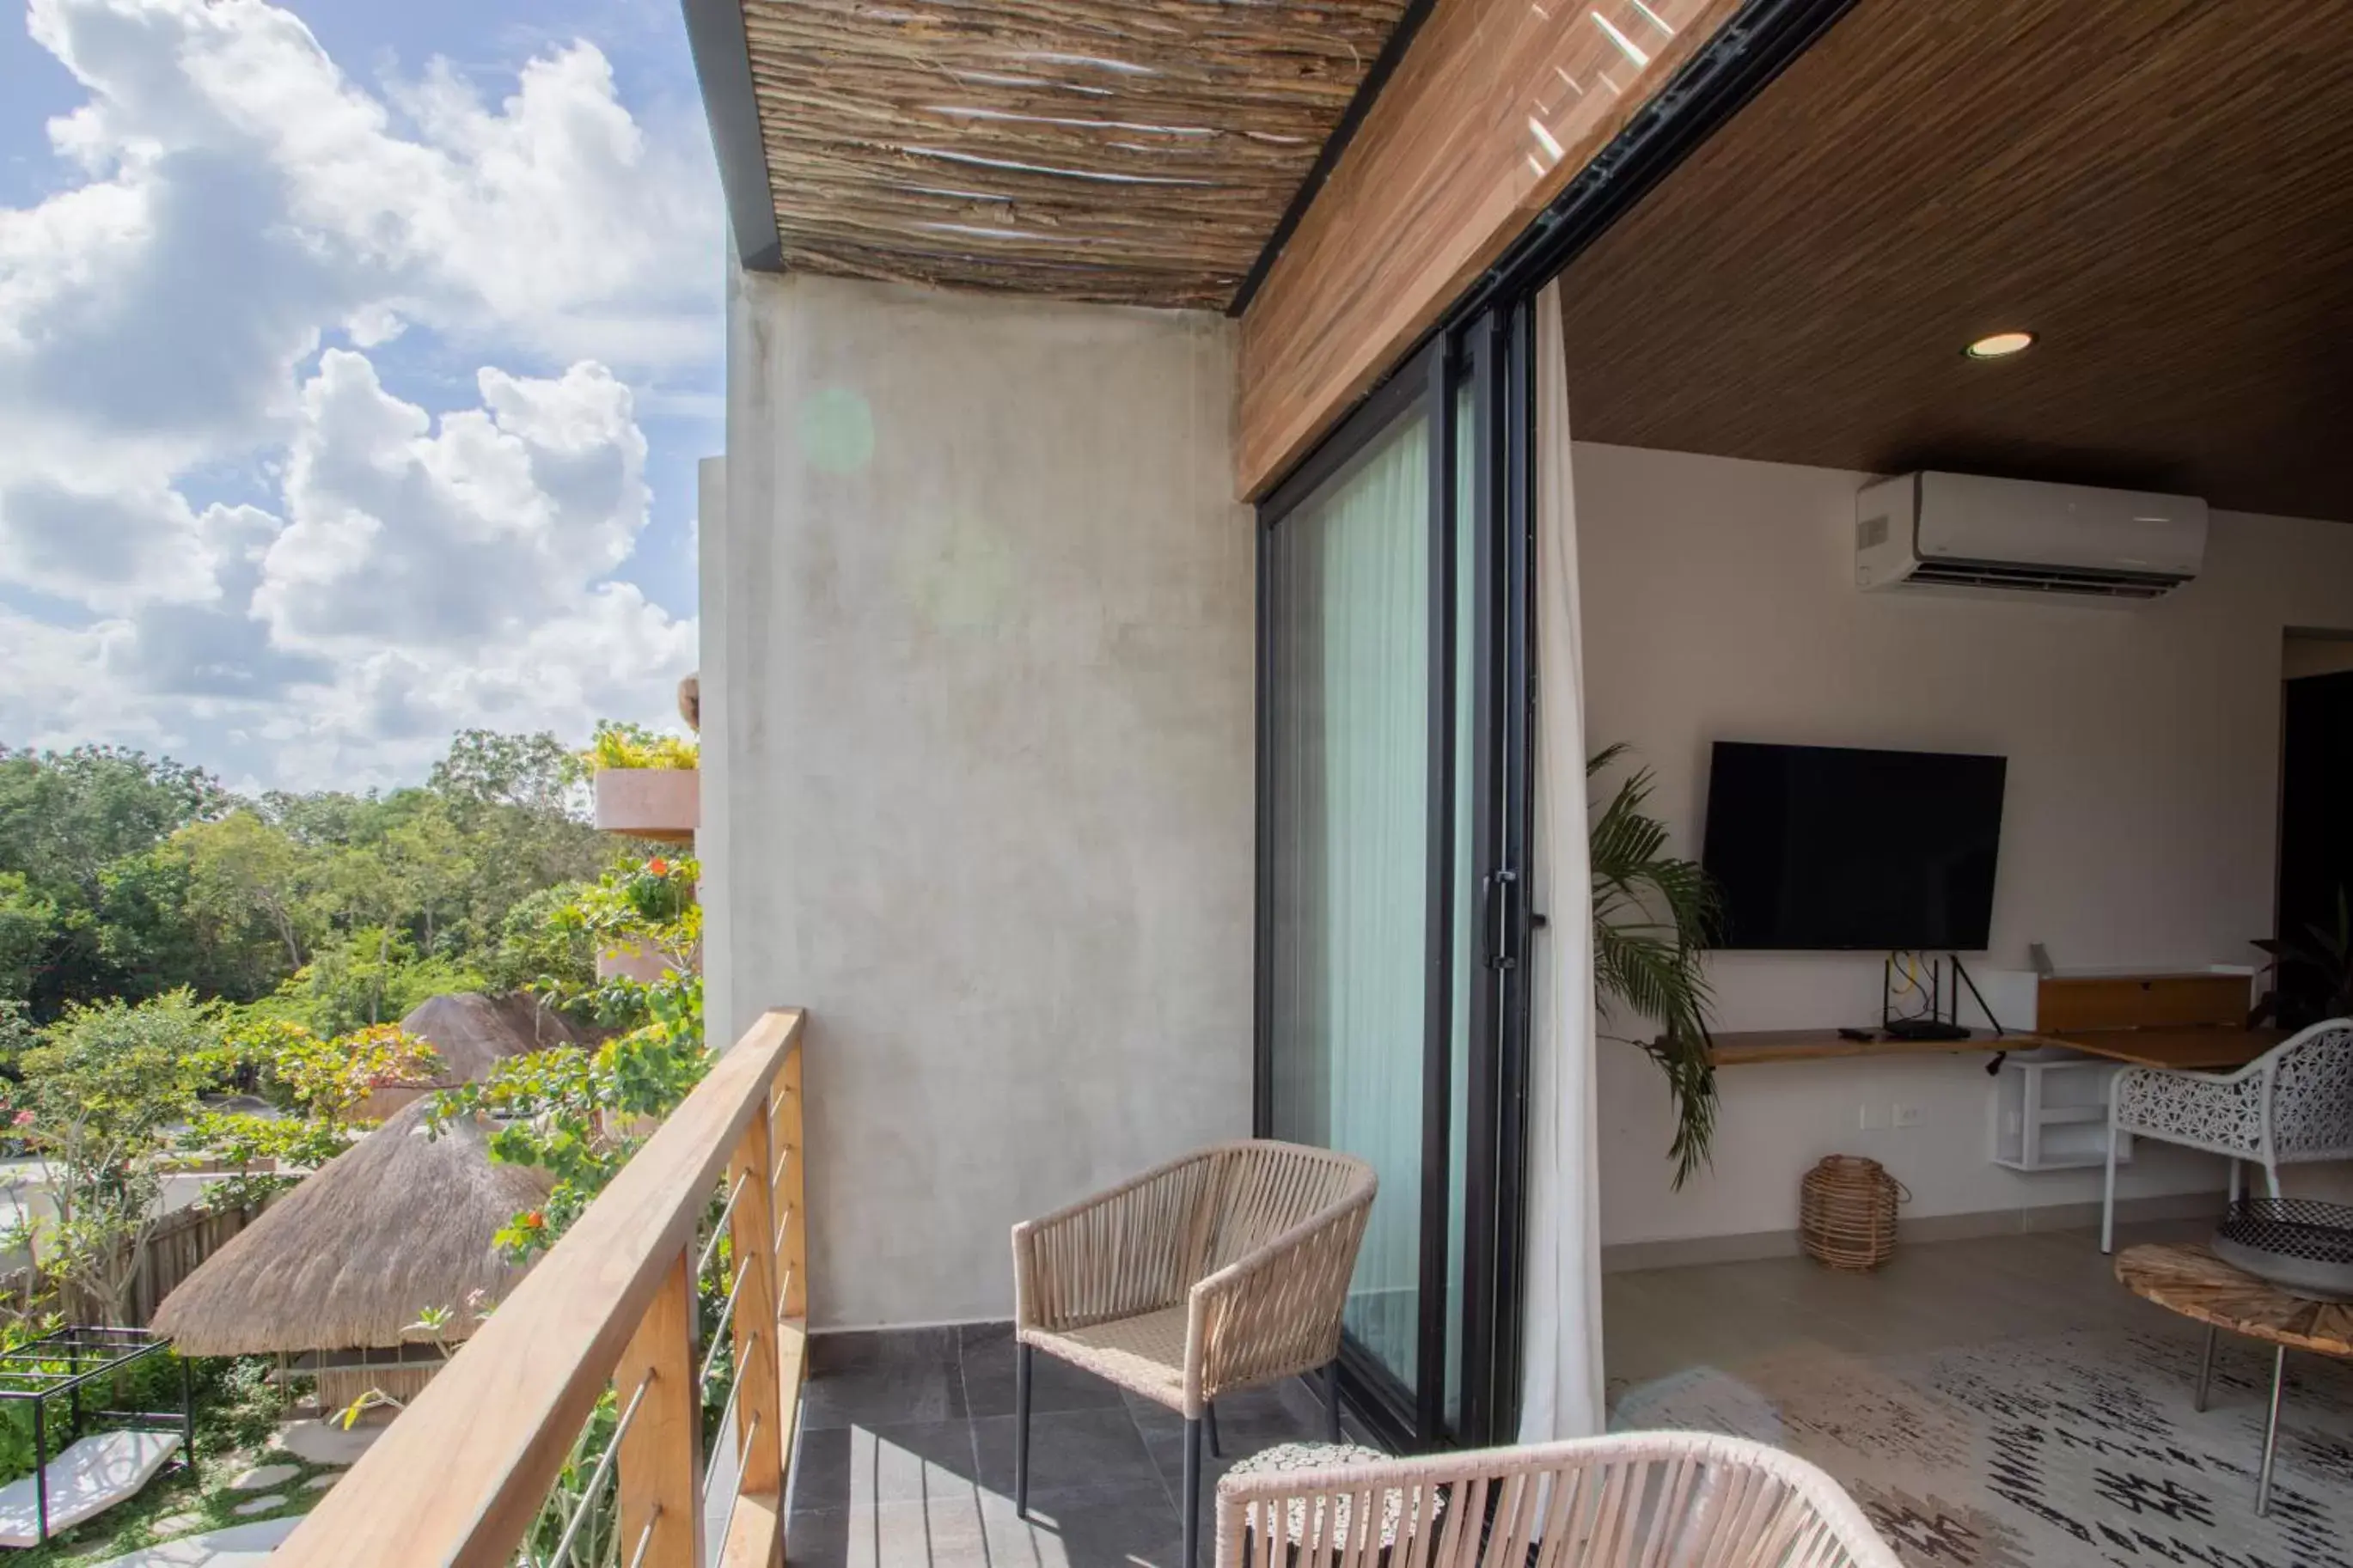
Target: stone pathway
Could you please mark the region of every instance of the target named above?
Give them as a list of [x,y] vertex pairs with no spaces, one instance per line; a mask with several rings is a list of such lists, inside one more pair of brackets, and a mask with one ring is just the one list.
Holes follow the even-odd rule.
[[390,1419],[377,1420],[371,1415],[347,1429],[337,1419],[311,1419],[290,1422],[280,1427],[277,1445],[306,1464],[343,1468],[355,1464],[388,1426]]
[[274,1548],[285,1540],[301,1521],[298,1516],[244,1524],[143,1548],[100,1564],[98,1568],[263,1568]]
[[301,1466],[283,1463],[268,1463],[248,1469],[226,1483],[228,1489],[237,1491],[265,1491],[277,1488],[301,1474]]

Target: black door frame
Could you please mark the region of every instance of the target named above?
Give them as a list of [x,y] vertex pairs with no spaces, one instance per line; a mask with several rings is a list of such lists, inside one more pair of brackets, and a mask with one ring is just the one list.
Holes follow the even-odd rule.
[[[1382,1439],[1401,1447],[1507,1441],[1515,1423],[1530,922],[1527,908],[1533,727],[1530,310],[1523,304],[1438,336],[1374,394],[1258,509],[1258,759],[1254,1127],[1261,1137],[1271,1131],[1273,979],[1269,960],[1273,916],[1270,554],[1275,528],[1418,405],[1430,433],[1430,700],[1420,1193],[1384,1195],[1421,1208],[1417,1386],[1409,1388],[1352,1341],[1343,1347],[1343,1385],[1358,1415]],[[1470,974],[1453,973],[1456,893],[1473,882],[1456,868],[1456,740],[1461,724],[1472,725],[1472,853],[1482,900]],[[1450,1278],[1453,988],[1471,985],[1461,1280]],[[1444,1411],[1449,1298],[1463,1291],[1460,1419],[1450,1431]],[[1458,547],[1461,529],[1472,528],[1478,624],[1457,638]],[[1472,650],[1472,712],[1457,712],[1457,647]],[[1470,474],[1463,476],[1456,398],[1467,384],[1471,393]],[[1457,504],[1468,477],[1469,515]]]
[[[1534,298],[1545,285],[1851,8],[1855,0],[1746,0],[1445,313],[1419,350],[1327,437],[1259,507],[1258,873],[1255,1123],[1263,1135],[1271,1110],[1271,976],[1266,964],[1270,919],[1266,547],[1272,527],[1417,399],[1427,398],[1433,439],[1432,704],[1430,984],[1425,1046],[1421,1388],[1407,1392],[1363,1354],[1344,1350],[1344,1387],[1379,1436],[1397,1445],[1504,1443],[1515,1436],[1519,1393],[1531,931],[1542,920],[1527,909],[1535,701],[1534,658]],[[1455,877],[1451,846],[1451,752],[1455,726],[1452,626],[1457,500],[1453,394],[1467,378],[1473,395],[1471,510],[1484,611],[1471,716],[1480,745],[1473,862],[1485,868],[1468,1079],[1461,1419],[1452,1434],[1442,1430],[1442,1384],[1430,1375],[1444,1346],[1447,1276],[1444,1216],[1450,1125],[1444,1044],[1451,1023],[1451,932]]]

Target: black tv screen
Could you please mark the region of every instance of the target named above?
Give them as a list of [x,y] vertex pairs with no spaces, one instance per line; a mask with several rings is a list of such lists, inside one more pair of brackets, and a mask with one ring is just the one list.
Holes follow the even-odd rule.
[[1723,947],[1736,949],[1981,951],[1988,946],[2006,761],[2000,756],[1720,742],[1715,743],[1702,861],[1721,889],[1726,910]]

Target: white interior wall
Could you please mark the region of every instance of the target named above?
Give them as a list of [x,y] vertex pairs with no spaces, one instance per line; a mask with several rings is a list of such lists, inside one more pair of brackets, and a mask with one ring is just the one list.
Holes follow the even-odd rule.
[[733,289],[724,518],[703,537],[705,685],[708,821],[723,837],[704,884],[726,950],[712,965],[713,1028],[737,1031],[761,1006],[807,1006],[812,1317],[828,1328],[1007,1317],[1012,1310],[1008,1227],[1183,1150],[1250,1130],[1251,1037],[1253,525],[1230,498],[1231,325],[1221,318],[951,295],[807,277],[744,276]]
[[[2033,940],[2066,967],[2255,963],[2248,940],[2271,929],[2284,631],[2353,627],[2353,526],[2217,512],[2204,575],[2163,602],[2133,609],[1858,593],[1852,577],[1853,473],[1582,444],[1574,448],[1585,615],[1588,737],[1593,745],[1626,741],[1658,775],[1654,803],[1683,852],[1697,857],[1709,744],[1717,739],[2001,752],[2010,759],[1988,971],[2022,971]],[[2021,1209],[2097,1198],[2098,1172],[2016,1173],[1989,1162],[1990,1086],[1978,1056],[1726,1068],[1715,1165],[1679,1194],[1669,1186],[1669,1106],[1655,1069],[1631,1047],[1604,1048],[1600,1076],[1604,1244],[1789,1231],[1801,1173],[1836,1150],[1878,1157],[1912,1189],[1909,1217]],[[1733,1029],[1863,1024],[1878,1016],[1879,959],[1857,955],[1724,954],[1712,963],[1721,1026]],[[2121,1186],[2127,1197],[2218,1188],[2220,1163],[2189,1152],[2147,1147]],[[1862,1132],[1860,1107],[1921,1106],[1919,1127]]]

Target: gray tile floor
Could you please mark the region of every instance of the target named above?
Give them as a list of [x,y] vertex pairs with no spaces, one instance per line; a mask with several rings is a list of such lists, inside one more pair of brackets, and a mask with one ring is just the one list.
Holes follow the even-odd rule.
[[[885,1333],[824,1335],[816,1340],[786,1539],[794,1568],[1169,1568],[1177,1562],[1181,1421],[1048,1357],[1037,1361],[1030,1521],[1017,1519],[1011,1500],[1015,1354],[1008,1324]],[[1613,1396],[1698,1365],[1736,1368],[1751,1358],[1805,1345],[1842,1356],[1892,1355],[2021,1335],[2163,1320],[2164,1313],[2119,1289],[2089,1232],[2058,1231],[1905,1247],[1876,1275],[1840,1275],[1798,1258],[1613,1274],[1604,1279],[1605,1363]],[[1314,1391],[1298,1383],[1220,1402],[1225,1459],[1209,1468],[1208,1484],[1236,1458],[1281,1441],[1314,1439],[1321,1427]],[[2119,1242],[2197,1237],[2204,1226],[2126,1228]]]
[[[1008,1324],[820,1336],[811,1342],[811,1369],[787,1528],[787,1561],[797,1568],[1165,1568],[1178,1563],[1182,1422],[1174,1415],[1046,1356],[1035,1361],[1029,1521],[1013,1510],[1014,1350]],[[1314,1392],[1299,1382],[1220,1400],[1218,1423],[1225,1458],[1208,1465],[1205,1490],[1233,1459],[1276,1443],[1318,1437],[1322,1420]],[[1208,1562],[1209,1528],[1205,1505],[1203,1560]]]

